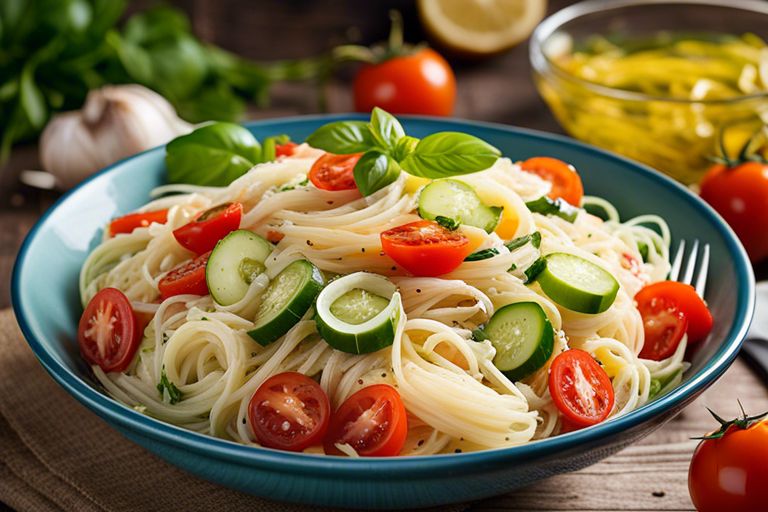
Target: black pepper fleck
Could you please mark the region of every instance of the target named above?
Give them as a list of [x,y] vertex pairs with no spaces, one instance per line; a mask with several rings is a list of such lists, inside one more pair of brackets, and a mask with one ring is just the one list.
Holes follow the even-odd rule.
[[421,293],[421,289],[417,288],[416,291],[416,293]]
[[454,451],[454,453],[462,453],[462,450],[458,448],[457,447]]
[[396,271],[397,269],[397,267],[396,266],[392,266],[391,269],[392,271]]
[[328,206],[329,205],[333,205],[334,203],[334,201],[327,201]]
[[365,248],[361,248],[361,252],[364,253],[365,253]]
[[382,378],[386,378],[387,374],[386,373],[382,373],[381,376]]
[[306,244],[309,246],[313,246],[314,245],[310,240],[306,240]]
[[419,447],[423,445],[424,444],[424,440],[423,439],[418,441],[417,446],[419,446]]
[[247,423],[246,418],[243,418],[242,421],[243,424],[246,424]]
[[652,496],[659,498],[661,498],[665,496],[665,492],[663,491],[654,491],[653,493],[652,491]]
[[362,385],[364,383],[363,379],[358,379],[357,383],[360,385]]

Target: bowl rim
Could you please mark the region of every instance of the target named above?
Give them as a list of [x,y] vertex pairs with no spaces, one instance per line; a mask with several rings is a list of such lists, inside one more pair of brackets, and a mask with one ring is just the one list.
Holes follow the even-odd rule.
[[768,4],[761,0],[732,0],[726,5],[719,0],[585,0],[562,9],[545,18],[535,29],[530,39],[529,52],[529,59],[534,70],[542,75],[550,71],[567,80],[591,90],[599,95],[625,101],[648,102],[652,101],[688,105],[694,104],[709,105],[724,105],[768,98],[768,91],[724,98],[698,100],[655,95],[611,87],[587,80],[568,72],[551,59],[544,50],[547,40],[559,30],[563,25],[580,17],[632,7],[645,7],[657,5],[711,6],[726,9],[750,11],[760,14],[768,15]]
[[[13,309],[23,334],[41,364],[68,393],[124,433],[128,432],[181,449],[226,461],[277,472],[291,471],[297,474],[318,474],[326,472],[355,479],[364,479],[372,474],[392,477],[396,470],[399,479],[422,474],[427,470],[431,476],[455,474],[457,468],[481,470],[513,460],[526,460],[562,453],[581,445],[586,445],[637,427],[673,408],[683,406],[717,379],[734,360],[747,333],[754,312],[755,280],[749,258],[732,230],[712,208],[682,185],[649,167],[620,156],[561,135],[496,123],[427,116],[401,116],[407,120],[426,123],[440,129],[470,127],[492,130],[566,146],[615,162],[642,174],[664,186],[675,189],[704,216],[709,218],[724,239],[727,250],[733,258],[737,280],[737,319],[715,353],[695,375],[669,393],[629,413],[589,428],[516,446],[464,453],[383,458],[351,458],[287,452],[256,446],[249,446],[187,430],[140,413],[110,397],[85,381],[46,351],[27,318],[27,306],[20,287],[25,270],[26,255],[48,218],[75,194],[84,189],[91,182],[132,160],[164,150],[163,145],[121,160],[90,177],[64,195],[46,211],[28,233],[20,249],[13,269],[11,292]],[[344,120],[369,118],[359,113],[300,116],[245,122],[244,127],[255,129],[266,126],[278,130],[283,126],[304,123],[323,123]]]

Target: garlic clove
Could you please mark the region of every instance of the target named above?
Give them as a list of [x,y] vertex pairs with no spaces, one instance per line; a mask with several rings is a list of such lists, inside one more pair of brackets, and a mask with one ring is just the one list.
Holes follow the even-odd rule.
[[43,167],[56,176],[57,184],[60,188],[70,188],[94,172],[123,158],[165,143],[178,136],[190,132],[193,126],[179,118],[170,103],[158,94],[140,85],[130,84],[103,87],[89,92],[82,110],[58,114],[47,124],[40,141],[40,157]]

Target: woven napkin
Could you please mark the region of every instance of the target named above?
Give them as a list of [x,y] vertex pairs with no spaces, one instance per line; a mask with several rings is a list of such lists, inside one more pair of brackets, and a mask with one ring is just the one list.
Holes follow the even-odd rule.
[[[21,334],[11,310],[0,311],[0,510],[3,503],[18,510],[50,511],[134,511],[138,510],[187,511],[208,511],[212,510],[298,512],[319,509],[296,505],[271,502],[207,482],[170,465],[124,438],[95,415],[79,404],[56,384],[37,361]],[[440,507],[440,511],[461,511],[466,505]]]

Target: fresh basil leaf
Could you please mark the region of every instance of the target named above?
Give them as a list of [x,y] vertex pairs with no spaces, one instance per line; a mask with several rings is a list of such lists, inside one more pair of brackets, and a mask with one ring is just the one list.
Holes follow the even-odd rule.
[[414,152],[417,145],[419,141],[417,138],[409,136],[405,136],[400,138],[392,151],[392,155],[398,162],[402,162],[407,156]]
[[500,151],[483,140],[468,134],[456,132],[440,132],[428,136],[420,140],[412,153],[407,156],[401,164],[403,168],[410,174],[433,179],[468,174],[484,170],[492,166],[500,156]]
[[479,342],[485,341],[490,339],[489,337],[481,327],[478,327],[472,331],[472,337],[474,341]]
[[379,107],[374,107],[371,113],[370,130],[373,137],[380,147],[391,150],[395,148],[398,141],[405,136],[405,132],[399,121],[393,116]]
[[543,258],[539,258],[533,262],[524,272],[526,278],[525,283],[529,283],[536,279],[537,276],[545,269],[546,265],[546,260]]
[[190,133],[172,140],[166,147],[166,163],[169,183],[183,183],[206,186],[226,186],[260,162],[261,150],[259,143],[247,129],[235,124],[219,122],[201,127]]
[[47,109],[44,97],[34,80],[34,71],[32,67],[28,65],[23,68],[20,79],[20,104],[31,126],[36,129],[42,128],[47,118]]
[[319,128],[305,140],[311,146],[335,154],[347,154],[364,152],[375,147],[376,143],[368,126],[368,123],[363,121],[340,121],[329,123]]
[[186,35],[191,33],[189,19],[180,11],[171,7],[160,6],[139,13],[131,17],[125,24],[124,33],[126,39],[132,43],[144,46],[168,40],[180,35]]
[[518,237],[504,244],[510,252],[512,252],[517,249],[529,243],[531,243],[537,250],[540,246],[541,240],[541,233],[537,231],[532,233]]
[[449,230],[450,231],[454,231],[458,229],[461,224],[460,220],[453,219],[449,217],[437,215],[434,220],[441,226]]
[[357,186],[362,195],[367,196],[372,194],[397,180],[401,170],[397,162],[388,155],[375,150],[372,150],[365,153],[356,164],[354,168],[354,179]]
[[160,381],[156,386],[162,398],[164,395],[164,391],[168,390],[167,391],[169,396],[171,406],[174,405],[183,399],[183,395],[181,391],[176,387],[174,383],[169,380],[166,373],[165,368],[163,368],[161,372],[161,377]]
[[579,209],[573,206],[559,198],[554,200],[546,196],[543,196],[535,200],[526,202],[526,205],[531,212],[547,215],[554,215],[572,223],[575,221],[578,215]]
[[488,248],[478,251],[474,252],[467,256],[463,261],[479,261],[491,258],[499,254],[498,249],[494,248]]

